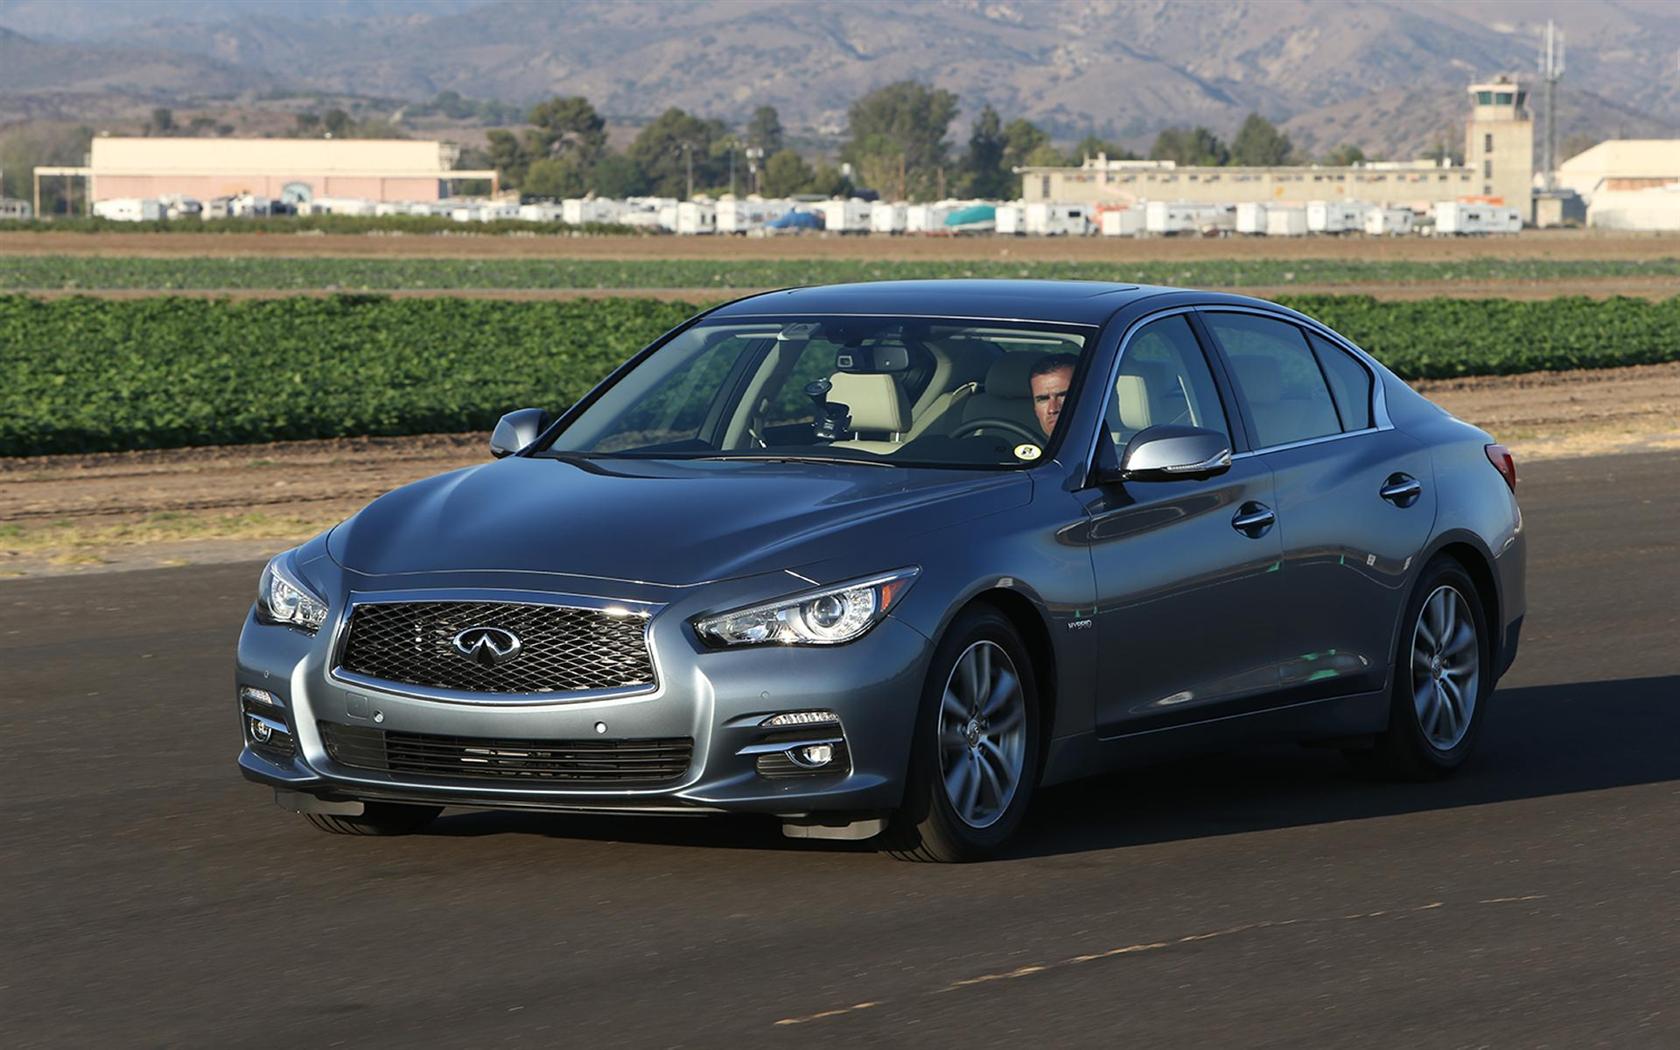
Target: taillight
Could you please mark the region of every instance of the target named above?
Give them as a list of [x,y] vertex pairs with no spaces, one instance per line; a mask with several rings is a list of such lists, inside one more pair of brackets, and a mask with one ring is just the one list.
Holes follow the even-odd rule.
[[1485,446],[1485,451],[1487,458],[1504,479],[1510,489],[1514,493],[1517,486],[1517,471],[1513,455],[1505,445],[1495,443]]

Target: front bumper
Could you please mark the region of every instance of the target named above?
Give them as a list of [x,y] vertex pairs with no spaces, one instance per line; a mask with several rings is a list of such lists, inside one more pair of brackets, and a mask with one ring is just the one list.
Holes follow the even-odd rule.
[[[924,636],[891,617],[855,643],[834,647],[774,647],[716,651],[704,648],[691,635],[689,602],[674,601],[648,625],[658,679],[656,690],[635,695],[512,704],[417,696],[332,676],[334,633],[326,627],[317,637],[247,617],[239,642],[235,686],[264,690],[279,702],[266,716],[283,722],[290,731],[289,750],[255,743],[240,714],[246,744],[237,760],[246,779],[323,801],[400,801],[452,806],[630,813],[762,812],[786,816],[883,811],[899,805],[930,644]],[[621,741],[692,738],[692,757],[683,775],[651,786],[619,786],[520,777],[416,775],[343,765],[329,754],[323,725],[408,734],[504,741]],[[813,710],[833,710],[840,718],[846,769],[764,775],[758,760],[766,740],[797,742],[799,733],[760,726],[772,714]],[[811,738],[830,738],[834,729],[812,727]]]

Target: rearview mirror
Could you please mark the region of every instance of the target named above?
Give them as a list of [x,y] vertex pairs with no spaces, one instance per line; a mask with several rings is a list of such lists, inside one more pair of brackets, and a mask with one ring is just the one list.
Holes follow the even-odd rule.
[[529,446],[553,421],[553,417],[545,409],[527,408],[505,414],[497,423],[490,438],[490,451],[494,458],[502,458]]
[[1118,476],[1103,480],[1138,481],[1198,480],[1222,474],[1230,468],[1232,459],[1229,439],[1223,434],[1202,428],[1176,425],[1161,425],[1143,429],[1128,442],[1120,459]]

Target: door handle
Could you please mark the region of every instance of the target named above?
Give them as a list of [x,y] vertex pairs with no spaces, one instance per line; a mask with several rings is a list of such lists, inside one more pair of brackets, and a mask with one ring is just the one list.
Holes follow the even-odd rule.
[[1250,501],[1241,505],[1231,523],[1233,528],[1251,538],[1261,538],[1275,524],[1276,516],[1272,509],[1262,503]]
[[1395,473],[1389,477],[1379,492],[1380,497],[1399,507],[1408,507],[1415,503],[1422,492],[1422,484],[1416,479],[1403,473]]

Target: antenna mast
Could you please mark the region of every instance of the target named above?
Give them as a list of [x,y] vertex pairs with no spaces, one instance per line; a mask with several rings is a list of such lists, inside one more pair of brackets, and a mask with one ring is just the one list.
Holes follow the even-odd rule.
[[1548,19],[1542,38],[1539,66],[1545,93],[1545,122],[1543,156],[1543,187],[1549,191],[1556,189],[1556,168],[1558,163],[1556,135],[1556,96],[1557,84],[1565,71],[1564,32]]

